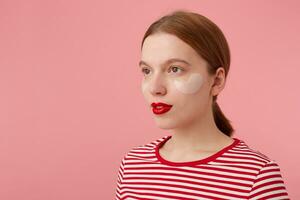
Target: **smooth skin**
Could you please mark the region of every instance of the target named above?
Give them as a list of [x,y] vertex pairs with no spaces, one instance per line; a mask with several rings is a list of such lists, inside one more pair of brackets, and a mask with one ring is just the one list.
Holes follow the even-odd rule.
[[[151,34],[146,38],[142,47],[140,67],[143,74],[143,78],[141,87],[143,95],[151,112],[151,102],[162,102],[173,105],[170,111],[161,115],[152,114],[158,127],[162,129],[166,129],[168,133],[173,133],[172,138],[167,141],[159,150],[160,155],[165,159],[174,162],[189,162],[205,158],[217,152],[227,146],[233,143],[234,140],[220,131],[215,124],[211,107],[213,96],[219,94],[223,89],[226,81],[224,68],[220,67],[213,76],[209,75],[207,71],[208,63],[192,48],[186,43],[175,36],[167,33],[159,33]],[[179,61],[166,62],[173,58],[185,60],[185,62]],[[194,81],[188,81],[193,74],[197,75]],[[181,90],[177,87],[180,85]]]

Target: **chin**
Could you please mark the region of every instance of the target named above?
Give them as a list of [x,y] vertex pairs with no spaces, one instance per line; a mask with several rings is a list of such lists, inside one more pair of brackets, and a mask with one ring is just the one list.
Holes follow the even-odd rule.
[[158,128],[167,130],[172,129],[177,129],[175,128],[179,126],[178,125],[180,124],[176,123],[176,121],[169,119],[170,120],[166,119],[155,119],[155,122]]

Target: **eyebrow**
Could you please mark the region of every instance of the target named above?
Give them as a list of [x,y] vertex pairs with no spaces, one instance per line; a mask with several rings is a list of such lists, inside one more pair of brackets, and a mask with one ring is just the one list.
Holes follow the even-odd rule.
[[[188,65],[192,65],[190,63],[183,59],[177,58],[170,58],[172,59],[168,59],[168,60],[164,62],[164,65],[169,64],[175,62],[180,62],[184,63]],[[139,66],[144,65],[149,66],[149,67],[151,66],[144,61],[142,59],[139,63]]]

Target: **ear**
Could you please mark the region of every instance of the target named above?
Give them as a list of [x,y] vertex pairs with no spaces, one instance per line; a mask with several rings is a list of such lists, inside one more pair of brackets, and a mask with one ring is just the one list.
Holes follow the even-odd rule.
[[225,71],[223,67],[219,67],[216,72],[214,76],[213,77],[213,81],[212,79],[213,83],[212,85],[211,92],[212,96],[218,95],[223,89],[225,86],[226,79],[225,75]]

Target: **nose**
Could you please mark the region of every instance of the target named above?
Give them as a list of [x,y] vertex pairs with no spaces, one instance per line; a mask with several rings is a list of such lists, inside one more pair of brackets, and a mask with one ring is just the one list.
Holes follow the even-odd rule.
[[159,75],[155,76],[153,76],[153,77],[150,84],[150,93],[154,96],[161,95],[165,95],[167,90],[166,89],[165,84],[165,80]]

